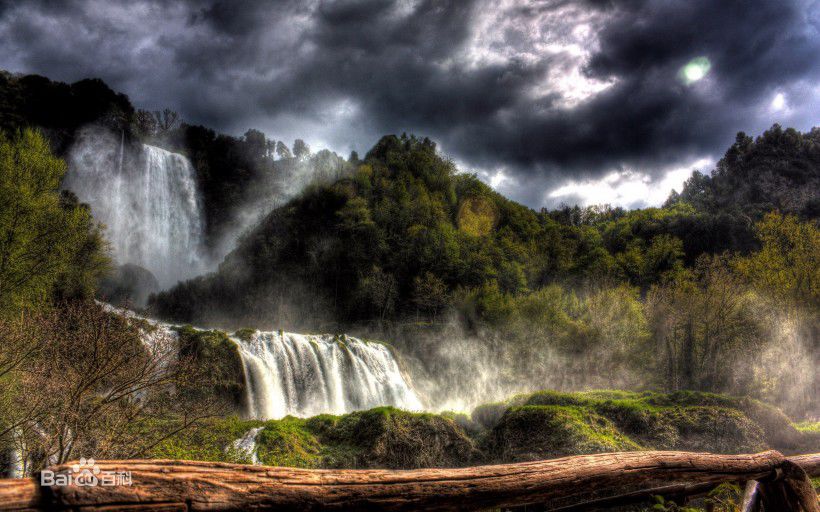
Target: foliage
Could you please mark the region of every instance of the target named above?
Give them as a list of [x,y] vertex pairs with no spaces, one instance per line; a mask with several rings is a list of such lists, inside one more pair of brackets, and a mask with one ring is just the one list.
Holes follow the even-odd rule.
[[737,261],[737,268],[752,284],[776,302],[783,304],[791,304],[814,311],[820,310],[820,230],[814,222],[800,222],[796,216],[770,212],[756,226],[757,235],[762,245],[761,250]]
[[87,207],[78,203],[72,194],[58,191],[65,170],[65,164],[53,156],[45,139],[35,131],[25,130],[10,139],[0,135],[0,314],[21,308],[44,305],[55,298],[89,297],[107,264],[100,228],[93,220]]
[[[150,452],[150,457],[232,461],[247,461],[248,454],[238,453],[232,444],[251,429],[261,427],[256,436],[256,455],[262,464],[315,468],[386,468],[455,467],[481,463],[498,463],[531,460],[562,455],[594,453],[606,451],[655,449],[708,451],[723,453],[740,453],[770,448],[785,449],[763,434],[764,428],[747,414],[750,403],[745,399],[721,395],[688,392],[667,394],[598,390],[588,392],[566,393],[547,391],[513,397],[502,403],[479,406],[472,414],[474,421],[454,413],[415,413],[383,407],[336,416],[326,414],[307,418],[288,417],[266,421],[244,421],[234,417],[207,420],[165,439]],[[734,489],[721,487],[710,494],[709,499],[716,505],[730,503]],[[481,420],[480,414],[498,406],[503,410],[491,421]],[[174,421],[150,423],[154,429],[173,430]],[[788,419],[784,417],[778,428],[790,425]]]
[[[226,260],[218,275],[172,291],[156,300],[157,312],[173,317],[181,300],[190,303],[178,320],[195,321],[209,311],[251,312],[246,317],[282,317],[285,310],[299,309],[300,304],[288,304],[285,296],[266,300],[260,294],[270,292],[271,284],[280,280],[297,281],[330,307],[330,318],[342,327],[362,322],[384,323],[420,314],[437,319],[457,294],[507,293],[524,294],[557,283],[572,285],[627,281],[645,291],[654,285],[680,277],[703,254],[718,254],[731,250],[747,253],[759,246],[744,214],[730,207],[708,208],[690,193],[675,196],[666,207],[630,211],[599,208],[535,212],[501,197],[473,176],[457,173],[452,163],[440,157],[432,141],[404,135],[383,137],[355,168],[335,182],[315,185],[287,205],[273,211]],[[761,148],[783,143],[775,152],[785,158],[808,159],[791,153],[805,151],[813,155],[815,132],[776,137],[776,127],[762,136],[762,146],[743,157],[744,165],[758,170],[774,150]],[[714,177],[739,174],[726,157]],[[202,147],[218,155],[231,153],[218,147],[213,136]],[[224,199],[232,194],[218,179],[213,183]],[[795,137],[802,138],[800,144],[787,142]],[[781,166],[776,172],[791,174]]]
[[[284,317],[285,311],[299,307],[268,295],[276,282],[297,280],[330,305],[331,317],[343,325],[352,322],[382,322],[420,313],[436,317],[450,304],[456,290],[498,289],[505,293],[516,294],[539,288],[558,277],[556,271],[572,277],[609,272],[615,266],[609,257],[589,249],[601,240],[597,233],[560,226],[556,221],[503,198],[474,177],[456,173],[452,163],[441,158],[429,139],[388,136],[377,143],[350,177],[308,188],[301,196],[271,213],[257,228],[242,239],[236,251],[227,257],[216,276],[183,285],[155,299],[155,310],[166,317],[181,311],[180,301],[185,301],[183,321],[196,321],[207,310],[221,310],[236,313],[252,311],[259,317]],[[261,304],[278,304],[273,310],[260,310]]]
[[726,258],[717,256],[702,256],[693,271],[670,282],[654,286],[647,297],[648,317],[652,325],[655,358],[653,362],[658,365],[656,375],[665,389],[682,389],[732,391],[737,389],[735,368],[751,360],[754,352],[764,342],[756,321],[756,311],[742,285],[731,272]]
[[684,186],[681,193],[670,198],[670,202],[682,201],[691,204],[701,210],[713,212],[723,211],[743,214],[756,220],[768,212],[774,210],[816,219],[820,210],[820,129],[814,128],[806,134],[790,128],[785,130],[776,124],[754,140],[741,131],[709,177],[695,172]]
[[126,95],[113,92],[101,79],[86,79],[70,84],[55,82],[38,75],[14,75],[0,70],[0,130],[11,133],[28,128],[40,128],[49,140],[56,155],[63,156],[70,146],[78,129],[90,123],[99,123],[117,131],[126,130],[134,117],[134,109]]
[[[737,259],[734,264],[737,271],[757,293],[770,319],[769,335],[776,344],[776,349],[768,351],[756,369],[761,394],[768,399],[782,403],[793,403],[804,410],[817,411],[820,406],[820,398],[816,392],[820,375],[816,370],[820,363],[820,231],[816,222],[799,220],[796,216],[773,212],[766,215],[755,227],[762,246],[760,251]],[[770,382],[779,382],[781,386],[772,386]]]
[[202,373],[203,378],[187,383],[179,392],[193,402],[203,401],[207,398],[217,398],[229,409],[238,411],[242,406],[246,385],[241,358],[236,343],[221,331],[214,330],[208,331],[195,329],[190,326],[184,326],[176,329],[178,336],[178,352],[181,358],[189,358]]
[[147,435],[136,427],[147,418],[176,414],[183,418],[181,429],[212,411],[207,400],[199,401],[189,410],[173,390],[200,376],[182,359],[178,359],[174,345],[160,340],[148,345],[142,342],[139,326],[123,316],[110,312],[95,303],[76,301],[62,304],[55,308],[29,313],[0,322],[0,336],[5,342],[0,347],[0,400],[4,401],[0,416],[0,444],[14,443],[23,450],[28,471],[35,471],[47,464],[62,463],[90,453],[100,457],[117,458],[134,457],[152,444],[176,431],[154,431]]

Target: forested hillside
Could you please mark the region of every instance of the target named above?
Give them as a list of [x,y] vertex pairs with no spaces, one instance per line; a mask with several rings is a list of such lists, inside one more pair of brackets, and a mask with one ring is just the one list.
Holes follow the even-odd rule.
[[[238,138],[182,123],[172,112],[142,112],[97,80],[64,85],[43,78],[2,76],[0,157],[0,462],[28,473],[82,456],[188,458],[317,467],[423,467],[505,462],[614,450],[677,449],[734,452],[773,449],[816,452],[820,315],[820,237],[817,214],[820,130],[803,133],[775,126],[754,140],[741,134],[711,175],[696,174],[663,207],[629,211],[605,206],[536,211],[508,200],[440,155],[431,139],[386,135],[360,160],[294,144],[294,150],[253,130]],[[194,167],[213,241],[248,210],[268,209],[214,273],[184,282],[152,298],[148,312],[182,323],[275,329],[264,337],[252,328],[232,332],[156,324],[95,302],[100,282],[115,271],[104,233],[91,208],[62,187],[68,167],[62,158],[88,124],[118,133],[123,145],[148,143],[187,154]],[[304,418],[251,415],[246,408],[263,383],[248,376],[249,346],[264,343],[280,347],[279,359],[254,368],[275,382],[274,365],[288,365],[290,393],[336,381],[352,383],[342,367],[363,346],[393,364],[393,375],[426,409],[469,411],[473,414],[414,412],[353,404],[345,414]],[[300,353],[283,328],[305,332],[350,333],[366,338],[352,343],[344,336],[304,337]],[[271,200],[268,190],[304,189],[284,205]],[[153,277],[138,267],[115,284]],[[257,442],[250,452],[240,449],[242,439]],[[318,358],[319,343],[336,357]],[[633,391],[577,391],[608,388]]]
[[[385,136],[336,183],[311,186],[293,201],[273,211],[225,260],[216,274],[191,280],[153,298],[152,311],[177,321],[341,331],[358,329],[370,335],[386,337],[425,357],[428,333],[455,328],[460,336],[500,339],[491,345],[521,366],[536,360],[558,386],[621,385],[752,393],[806,405],[818,380],[808,365],[817,357],[818,258],[820,241],[814,209],[819,174],[820,130],[804,134],[774,126],[755,141],[741,134],[709,178],[695,173],[680,194],[674,194],[664,207],[630,211],[600,207],[534,211],[500,196],[473,176],[461,173],[437,153],[434,142],[410,136]],[[762,359],[777,350],[802,357],[793,375],[797,382],[763,385],[763,375],[777,370]],[[533,375],[522,369],[512,380]],[[780,327],[784,321],[793,327],[787,334]]]
[[[346,160],[324,150],[313,154],[301,140],[291,147],[253,130],[237,138],[183,123],[173,111],[151,113],[135,109],[126,97],[91,79],[68,86],[42,77],[2,75],[0,122],[9,134],[29,126],[42,130],[57,156],[64,156],[78,132],[90,123],[120,133],[130,143],[147,142],[189,155],[202,193],[208,237],[213,246],[240,223],[263,215],[263,221],[243,237],[215,274],[185,282],[153,298],[152,313],[180,322],[354,333],[390,340],[431,376],[417,384],[432,393],[443,378],[466,393],[515,392],[534,379],[560,389],[608,386],[694,389],[749,394],[802,410],[816,397],[818,340],[817,215],[820,129],[804,133],[775,126],[755,139],[741,133],[711,173],[696,173],[662,207],[630,211],[606,206],[535,211],[510,201],[441,157],[432,141],[412,136],[385,136],[360,160],[355,154]],[[87,242],[67,246],[62,265],[30,282],[40,297],[90,296],[102,271],[105,256],[98,226],[73,212],[73,222],[86,222]],[[309,184],[296,198],[282,205],[271,193],[287,187],[294,191]],[[56,200],[64,211],[84,211],[70,193]],[[57,171],[49,186],[57,198],[61,172]],[[9,174],[10,185],[22,184]]]

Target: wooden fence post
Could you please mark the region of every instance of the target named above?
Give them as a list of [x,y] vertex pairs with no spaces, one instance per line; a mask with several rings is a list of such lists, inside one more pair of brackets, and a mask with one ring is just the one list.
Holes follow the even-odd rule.
[[817,496],[806,472],[800,466],[786,459],[774,472],[773,476],[760,481],[760,488],[761,500],[765,511],[820,512]]

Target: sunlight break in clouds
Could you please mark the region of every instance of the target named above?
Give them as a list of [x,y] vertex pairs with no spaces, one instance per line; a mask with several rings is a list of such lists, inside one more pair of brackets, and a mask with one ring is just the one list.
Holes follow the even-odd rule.
[[550,104],[559,108],[571,108],[593,97],[616,83],[616,78],[601,79],[590,76],[584,70],[593,54],[599,47],[597,33],[607,18],[606,13],[571,4],[562,5],[558,2],[524,8],[516,1],[501,2],[498,9],[482,9],[474,24],[471,38],[465,48],[462,57],[472,68],[518,62],[530,66],[544,66],[543,79],[531,85],[529,94],[533,100],[550,98]]
[[661,179],[653,181],[650,174],[628,170],[614,171],[599,180],[572,181],[546,194],[547,202],[562,202],[584,206],[606,204],[628,208],[658,206],[662,205],[672,190],[680,191],[684,182],[694,170],[707,170],[714,162],[709,158],[701,158],[688,165],[667,170]]

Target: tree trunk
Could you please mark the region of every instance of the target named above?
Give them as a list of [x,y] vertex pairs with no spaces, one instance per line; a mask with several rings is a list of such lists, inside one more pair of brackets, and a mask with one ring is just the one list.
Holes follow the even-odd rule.
[[[240,465],[212,462],[148,460],[98,461],[101,479],[106,472],[131,472],[132,485],[40,487],[38,479],[0,480],[0,510],[51,510],[59,507],[77,510],[275,510],[279,511],[314,510],[445,510],[471,510],[547,503],[546,509],[581,505],[597,499],[598,504],[617,501],[619,497],[658,494],[659,488],[702,491],[706,485],[730,481],[762,480],[771,500],[786,499],[788,504],[803,507],[792,509],[815,512],[817,504],[813,488],[808,496],[806,473],[817,475],[820,469],[820,454],[796,457],[790,462],[776,451],[750,455],[721,455],[680,452],[627,452],[578,456],[535,462],[453,469],[389,470],[318,470]],[[52,468],[58,475],[71,473],[69,464]],[[789,486],[785,492],[777,486]]]

